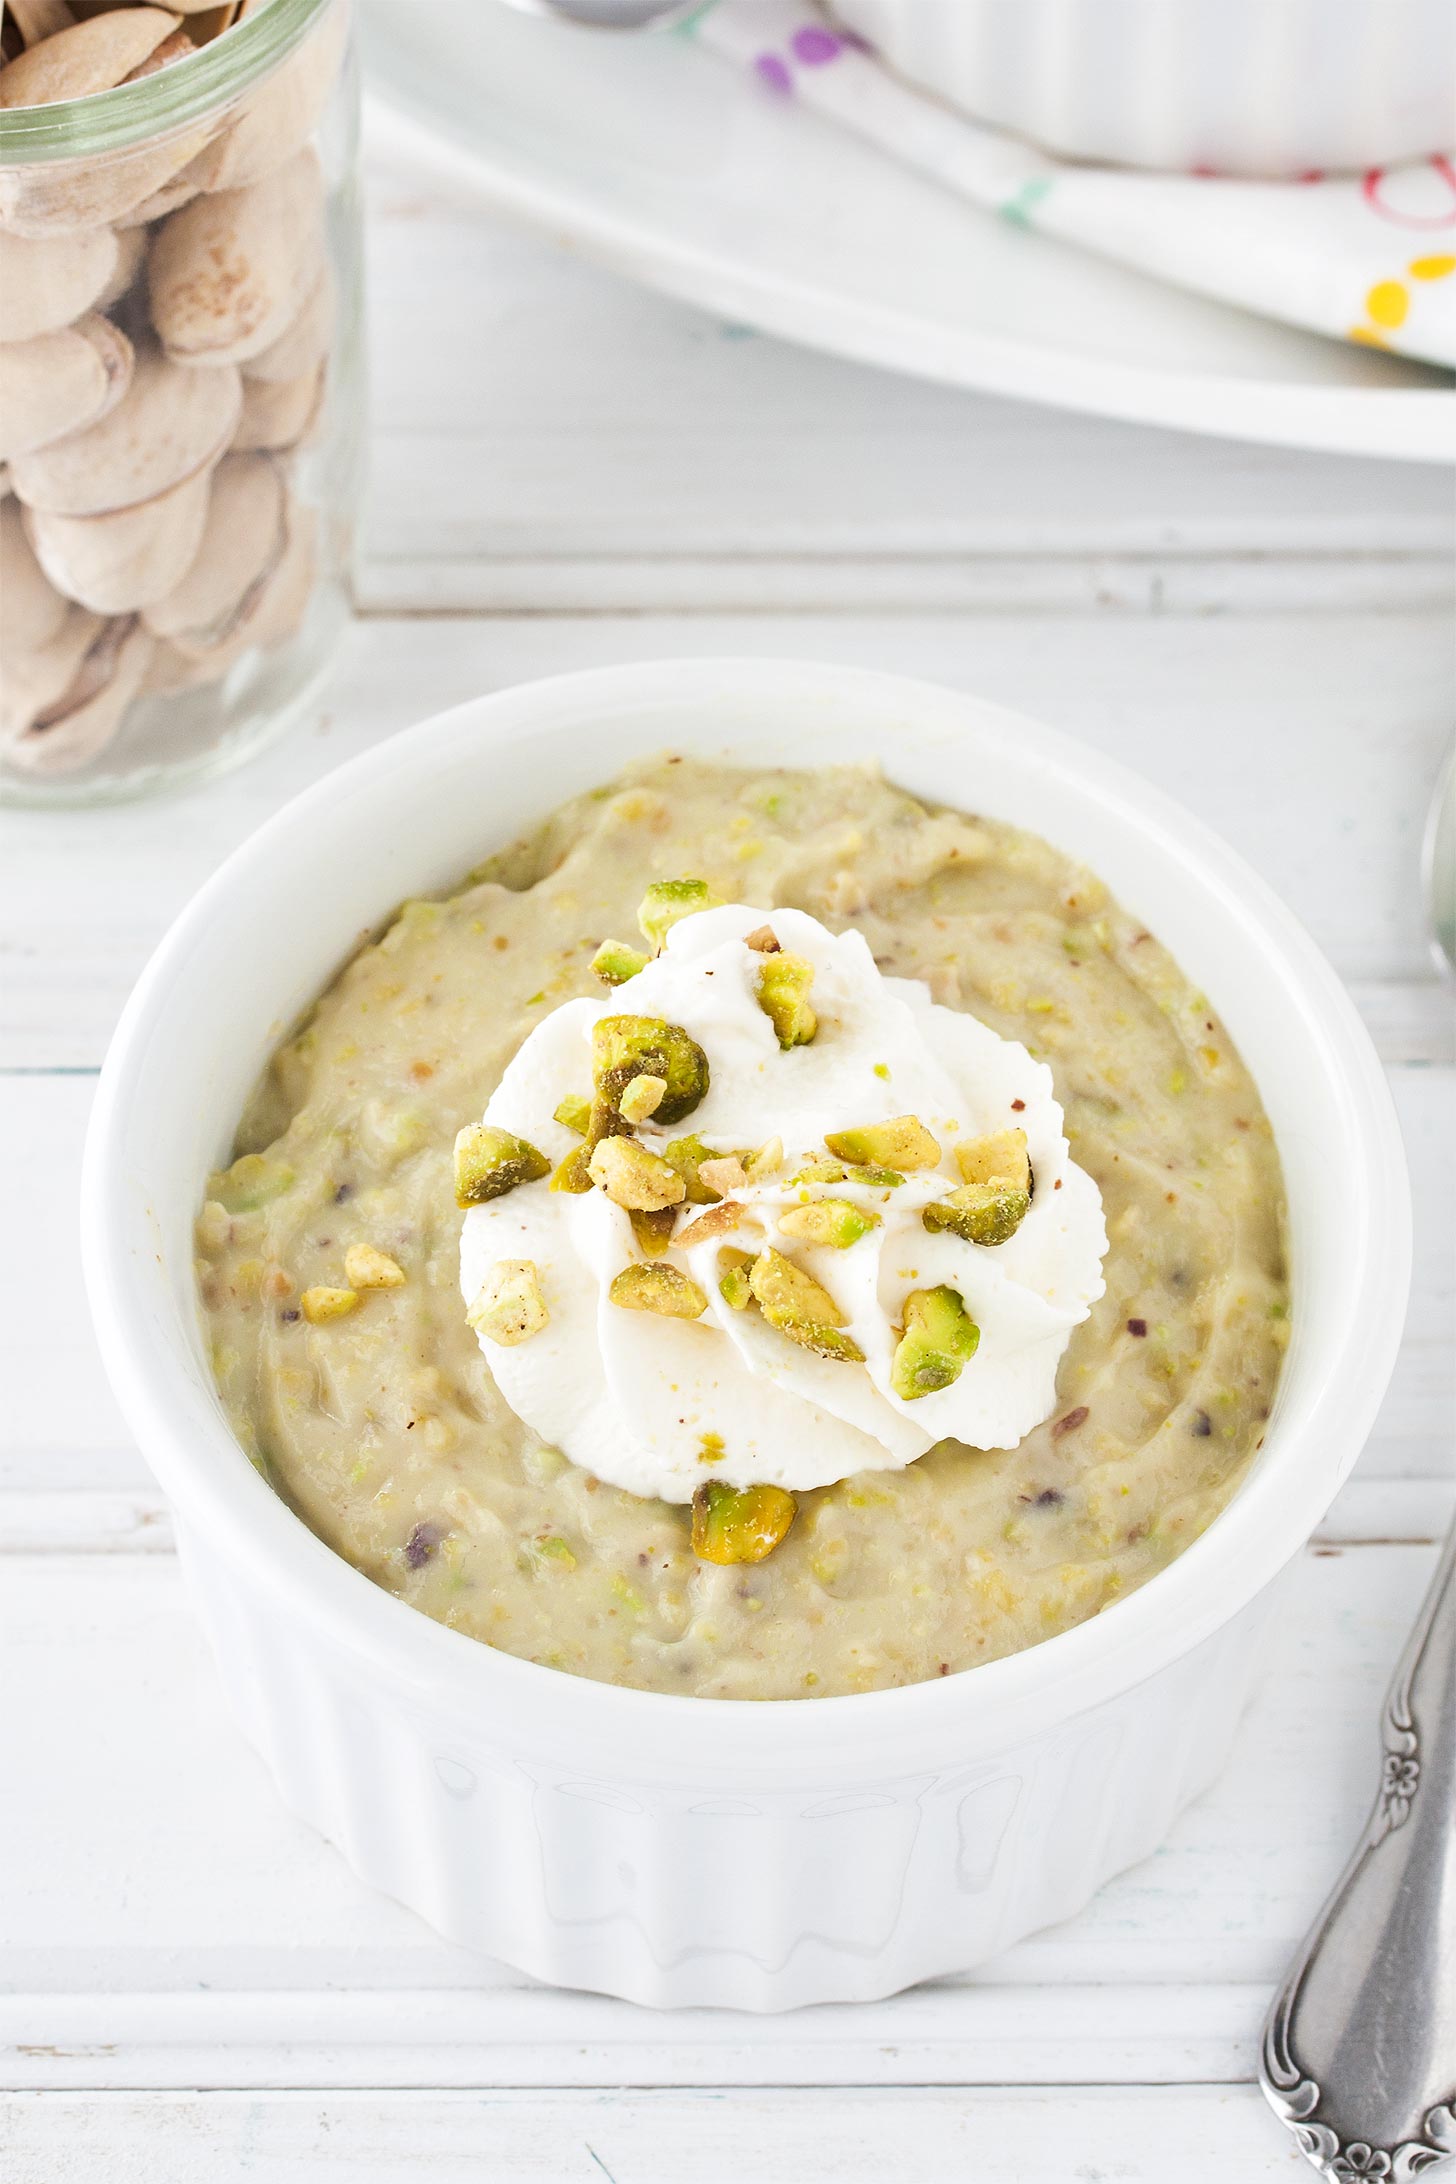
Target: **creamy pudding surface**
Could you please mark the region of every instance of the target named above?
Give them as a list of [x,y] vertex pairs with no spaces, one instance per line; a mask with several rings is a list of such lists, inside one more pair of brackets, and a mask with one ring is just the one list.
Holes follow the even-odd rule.
[[602,1680],[703,1697],[788,1698],[857,1693],[954,1673],[1068,1629],[1147,1580],[1201,1533],[1234,1492],[1264,1433],[1288,1333],[1281,1171],[1259,1096],[1220,1022],[1157,941],[1086,871],[1030,833],[922,804],[868,771],[747,772],[669,757],[639,764],[486,863],[450,901],[413,901],[348,965],[273,1060],[197,1222],[199,1280],[217,1384],[242,1447],[316,1533],[372,1580],[455,1629],[524,1658]]

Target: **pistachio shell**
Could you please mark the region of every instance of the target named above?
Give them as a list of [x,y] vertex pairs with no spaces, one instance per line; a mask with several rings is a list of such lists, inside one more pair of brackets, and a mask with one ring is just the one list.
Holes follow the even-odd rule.
[[114,273],[120,253],[116,238],[106,230],[61,239],[27,240],[0,231],[0,342],[16,342],[69,325],[96,302]]
[[23,46],[30,47],[70,26],[76,19],[66,0],[7,0],[5,14],[18,26]]
[[103,317],[89,314],[73,327],[39,335],[26,342],[0,345],[0,456],[7,460],[26,455],[98,420],[123,398],[133,368],[133,350],[125,335]]
[[[289,506],[284,517],[282,552],[268,563],[245,592],[210,643],[203,642],[209,633],[195,626],[178,638],[160,641],[152,673],[152,688],[178,689],[218,680],[245,654],[284,642],[299,627],[312,595],[316,576],[316,514],[296,503]],[[207,551],[206,533],[198,562]]]
[[24,721],[16,723],[5,697],[0,699],[0,750],[12,766],[35,774],[74,771],[92,760],[114,735],[131,700],[143,685],[154,641],[133,617],[103,623],[81,609],[74,609],[59,637],[48,651],[49,664],[68,667],[54,695],[39,705],[32,704]]
[[174,173],[149,195],[132,205],[116,220],[117,229],[123,233],[141,229],[170,215],[197,196],[200,186],[194,178],[195,160],[190,160],[180,170]]
[[272,381],[297,379],[326,358],[333,333],[336,303],[333,281],[327,267],[291,326],[275,342],[243,365],[244,378]]
[[322,362],[293,380],[244,380],[241,414],[232,444],[239,451],[269,450],[278,451],[291,447],[303,438],[320,408],[327,368]]
[[106,626],[103,619],[76,607],[68,607],[57,629],[44,642],[27,649],[9,638],[0,651],[0,748],[8,754],[10,746],[31,727],[37,717],[60,703],[75,681],[88,652]]
[[12,497],[13,490],[8,465],[0,463],[0,503]]
[[8,501],[0,505],[0,635],[4,650],[21,657],[44,649],[58,636],[69,612],[67,601],[52,588],[36,560],[25,535],[19,504]]
[[72,25],[30,46],[0,73],[0,110],[28,107],[85,97],[113,88],[125,80],[177,26],[178,16],[150,6],[121,8]]
[[168,639],[183,653],[198,658],[228,640],[249,608],[251,594],[268,580],[282,557],[287,539],[284,484],[276,466],[266,456],[231,455],[215,470],[203,537],[190,568],[168,594],[147,609],[144,619],[154,634]]
[[130,84],[143,80],[195,51],[196,47],[192,39],[185,30],[179,27],[162,40],[141,63],[130,71],[123,81]]
[[321,181],[317,159],[307,151],[251,187],[198,197],[168,218],[153,241],[148,270],[152,315],[158,334],[175,363],[221,364],[249,359],[271,346],[294,321],[319,277],[322,260]]
[[118,254],[116,266],[96,302],[96,309],[105,311],[124,297],[132,289],[146,256],[147,236],[140,230],[122,226],[116,232]]
[[38,561],[51,582],[69,597],[96,612],[111,614],[133,613],[166,597],[181,581],[197,556],[206,520],[212,473],[206,466],[150,501],[96,516],[71,517],[27,510],[26,529]]
[[162,141],[150,140],[133,149],[99,158],[46,161],[0,167],[0,229],[27,240],[71,237],[118,222],[151,197],[196,157],[213,135],[215,126],[210,120]]
[[214,192],[247,186],[275,170],[304,146],[318,124],[337,70],[345,26],[345,10],[336,6],[323,25],[244,103],[229,128],[222,133],[197,165],[203,190]]
[[11,465],[17,495],[31,507],[59,515],[99,515],[155,498],[214,460],[231,439],[241,405],[241,384],[236,371],[189,372],[176,367],[149,344],[138,351],[131,384],[121,403],[98,423]]

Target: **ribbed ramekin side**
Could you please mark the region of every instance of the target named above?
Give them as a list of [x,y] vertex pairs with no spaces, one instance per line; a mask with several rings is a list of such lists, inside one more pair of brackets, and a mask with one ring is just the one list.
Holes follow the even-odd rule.
[[291,1808],[336,1844],[363,1879],[413,1908],[442,1934],[554,1984],[595,1989],[654,2006],[708,2005],[764,2012],[831,2000],[868,2000],[930,1977],[969,1969],[1040,1928],[1075,1914],[1108,1878],[1149,1854],[1225,1760],[1279,1588],[1271,1587],[1205,1643],[1104,1705],[973,1766],[936,1752],[922,1772],[881,1782],[723,1794],[721,1785],[647,1786],[633,1777],[629,1756],[611,1780],[515,1750],[497,1723],[439,1719],[424,1701],[380,1682],[318,1631],[282,1617],[216,1554],[183,1535],[184,1563],[230,1699]]

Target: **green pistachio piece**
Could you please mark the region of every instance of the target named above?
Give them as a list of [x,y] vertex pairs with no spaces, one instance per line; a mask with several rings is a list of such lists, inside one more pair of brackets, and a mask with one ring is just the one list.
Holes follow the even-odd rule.
[[666,1088],[653,1114],[656,1124],[667,1126],[682,1119],[701,1103],[710,1086],[710,1070],[705,1052],[682,1027],[651,1017],[620,1015],[600,1019],[593,1029],[593,1071],[598,1105],[617,1111],[623,1094],[634,1079],[645,1075],[662,1079]]
[[808,1186],[833,1184],[845,1181],[849,1171],[843,1163],[830,1160],[823,1155],[812,1155],[788,1180],[791,1186]]
[[879,1215],[863,1210],[846,1199],[824,1199],[814,1203],[790,1209],[779,1217],[777,1227],[782,1234],[802,1243],[846,1250],[879,1225]]
[[650,958],[626,943],[609,939],[603,942],[591,961],[590,970],[607,985],[613,987],[623,984],[645,969]]
[[592,1189],[593,1181],[590,1172],[590,1161],[593,1148],[589,1141],[572,1150],[562,1161],[552,1175],[550,1189],[581,1196]]
[[670,1265],[650,1265],[638,1262],[626,1267],[613,1278],[608,1291],[610,1302],[625,1309],[644,1310],[684,1320],[696,1320],[706,1311],[708,1300],[701,1288],[686,1275]]
[[781,1049],[786,1050],[812,1041],[817,1030],[817,1018],[807,998],[814,979],[814,967],[803,957],[781,950],[766,955],[758,974],[757,995],[760,1006],[771,1021]]
[[670,928],[683,917],[721,905],[721,901],[701,879],[685,878],[651,883],[638,909],[638,926],[655,951],[660,951]]
[[720,1565],[755,1563],[765,1559],[783,1540],[795,1519],[796,1503],[790,1492],[770,1484],[758,1484],[739,1489],[719,1480],[708,1480],[694,1496],[692,1507],[692,1545],[698,1559]]
[[924,1208],[921,1223],[929,1233],[950,1232],[969,1242],[984,1246],[997,1246],[1012,1238],[1029,1209],[1029,1194],[1005,1182],[965,1184]]
[[695,1134],[670,1141],[662,1149],[663,1157],[672,1165],[683,1179],[688,1203],[700,1205],[717,1203],[717,1195],[700,1178],[699,1171],[703,1163],[720,1157]]
[[616,1204],[628,1210],[654,1212],[680,1204],[685,1196],[685,1184],[670,1164],[631,1138],[611,1137],[602,1140],[593,1150],[589,1164],[591,1179]]
[[498,1346],[515,1346],[531,1338],[548,1324],[549,1316],[541,1289],[538,1269],[533,1261],[508,1259],[493,1264],[466,1315],[467,1323]]
[[629,1219],[638,1249],[647,1258],[659,1258],[664,1255],[672,1242],[676,1213],[673,1206],[658,1210],[629,1209]]
[[845,1315],[822,1285],[772,1247],[766,1247],[755,1259],[749,1273],[750,1289],[768,1323],[797,1344],[835,1361],[864,1363],[863,1353],[851,1338],[837,1332],[845,1323]]
[[492,1200],[527,1182],[538,1180],[550,1174],[550,1162],[528,1141],[488,1124],[468,1125],[457,1134],[454,1151],[456,1205],[463,1208]]
[[562,1125],[584,1136],[588,1130],[591,1114],[591,1102],[582,1095],[566,1095],[555,1109],[553,1119]]
[[827,1134],[824,1141],[830,1153],[844,1162],[877,1166],[898,1171],[932,1168],[939,1163],[940,1146],[915,1115],[905,1115],[880,1123]]
[[731,1309],[738,1311],[746,1309],[753,1300],[749,1274],[754,1258],[753,1254],[735,1247],[725,1247],[719,1254],[718,1263],[719,1273],[718,1282],[720,1294]]
[[206,1195],[208,1199],[220,1203],[230,1215],[259,1210],[285,1193],[295,1182],[295,1171],[283,1163],[263,1154],[247,1154],[234,1161],[230,1168],[209,1178]]
[[892,1359],[891,1389],[902,1400],[910,1401],[953,1384],[978,1347],[980,1332],[956,1290],[943,1285],[907,1295],[902,1310],[903,1332]]

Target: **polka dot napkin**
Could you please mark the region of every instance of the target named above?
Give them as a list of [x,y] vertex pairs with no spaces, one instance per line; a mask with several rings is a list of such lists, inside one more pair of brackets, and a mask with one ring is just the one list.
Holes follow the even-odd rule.
[[1125,170],[1058,161],[1011,137],[965,119],[895,79],[860,42],[838,33],[804,0],[711,0],[684,24],[684,33],[755,76],[767,96],[798,101],[1005,220],[1060,238],[1204,295],[1315,331],[1442,365],[1456,366],[1456,160],[1442,155],[1412,166],[1278,182]]

